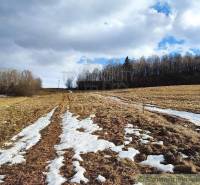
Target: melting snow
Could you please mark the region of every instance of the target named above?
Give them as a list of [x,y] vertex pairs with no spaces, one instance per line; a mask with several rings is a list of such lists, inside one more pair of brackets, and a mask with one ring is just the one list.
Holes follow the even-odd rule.
[[[115,152],[118,153],[122,151],[124,147],[124,145],[119,145],[121,146],[115,146],[111,148],[110,149]],[[113,142],[112,144],[114,144]]]
[[164,172],[173,172],[174,166],[171,164],[169,164],[165,165],[160,163],[163,162],[164,162],[164,156],[162,155],[149,155],[147,158],[147,160],[141,162],[141,164],[146,165],[148,165],[156,168]]
[[188,156],[180,152],[179,152],[181,156],[183,159],[188,158]]
[[55,110],[54,108],[51,112],[40,118],[33,124],[25,128],[18,134],[12,138],[13,143],[15,141],[16,141],[11,148],[7,149],[0,150],[0,165],[8,163],[13,164],[15,164],[25,162],[24,154],[26,153],[25,151],[29,149],[36,144],[40,140],[41,136],[40,131],[44,129],[45,127],[49,125],[51,121],[50,120]]
[[138,132],[142,130],[140,129],[138,129],[127,127],[125,129],[125,134],[133,134],[137,136],[140,136],[140,132]]
[[[132,139],[132,137],[127,136],[131,134],[132,134],[140,138],[141,139],[139,139],[142,144],[146,144],[150,142],[149,140],[154,138],[148,135],[149,134],[152,132],[144,130],[132,127],[134,126],[130,124],[126,124],[128,125],[125,127],[125,138],[124,136],[125,141],[124,144],[127,145],[131,143]],[[144,132],[142,135],[141,132]]]
[[[157,108],[155,105],[147,104],[143,107],[147,110],[154,112],[158,112],[170,115],[179,117],[187,120],[193,123],[198,126],[200,126],[200,114],[196,114],[191,112],[181,111],[174,110],[170,109],[167,109]],[[133,103],[130,104],[122,101],[120,98],[116,97],[105,97],[107,98],[115,101],[123,105],[130,106],[130,105],[134,106],[134,107],[139,109],[141,106],[139,102],[137,105]]]
[[79,162],[78,161],[74,161],[73,164],[74,165],[76,174],[75,174],[71,180],[71,182],[75,183],[79,183],[79,185],[81,181],[85,182],[86,184],[89,180],[83,176],[85,175],[83,174],[87,171],[82,167],[81,167]]
[[[155,112],[160,112],[176,116],[181,117],[190,121],[199,126],[200,126],[200,114],[196,114],[188,112],[171,110],[172,109],[164,109],[156,108],[155,106],[151,105],[146,105],[144,108],[147,110]],[[152,132],[141,130],[142,129],[133,128],[133,125],[129,124],[125,127],[125,138],[124,136],[125,141],[125,145],[129,144],[131,142],[130,137],[127,136],[130,134],[132,134],[140,138],[140,142],[143,144],[147,144],[149,141],[148,139],[154,140],[152,139],[154,138],[148,135],[149,134]],[[149,165],[157,168],[163,171],[168,172],[173,172],[173,170],[174,166],[171,164],[165,165],[160,163],[164,161],[164,156],[162,155],[149,155],[146,161],[143,161],[142,164]],[[116,97],[105,97],[115,101],[116,101],[121,104],[129,106],[130,104],[122,101],[122,100]],[[151,143],[156,144],[163,145],[163,141],[160,141]],[[139,104],[137,105],[135,105],[131,104],[132,105],[136,108],[140,108]],[[140,131],[145,132],[145,134],[141,134]]]
[[48,174],[47,175],[47,181],[49,185],[59,185],[65,182],[67,180],[59,174],[60,170],[60,169],[63,165],[64,158],[65,157],[61,156],[57,158],[52,161],[51,162],[48,166],[49,170]]
[[[84,154],[89,152],[93,152],[102,151],[108,148],[111,148],[116,146],[112,143],[108,141],[102,139],[98,139],[98,136],[94,135],[91,134],[97,130],[101,130],[98,125],[94,124],[91,118],[88,118],[80,121],[75,117],[72,116],[72,113],[68,112],[64,115],[62,125],[63,123],[63,134],[61,134],[61,140],[60,144],[55,147],[59,151],[65,150],[66,149],[73,148],[75,153],[74,158],[81,161],[82,159],[80,155],[80,154]],[[77,130],[81,128],[85,129],[84,130],[84,132],[81,132]]]
[[140,142],[143,144],[147,144],[151,141],[148,140],[140,139]]
[[198,126],[200,126],[200,114],[197,114],[189,112],[184,111],[180,111],[169,109],[163,109],[152,106],[145,106],[145,109],[153,112],[158,112],[170,115],[179,117],[187,120],[193,123]]
[[[128,140],[124,142],[124,145],[127,145],[131,143],[131,140]],[[131,137],[131,139],[132,139],[132,138]]]
[[[109,149],[117,153],[118,153],[119,157],[124,158],[128,158],[132,160],[133,160],[134,156],[140,152],[133,148],[129,148],[128,151],[123,151],[124,145],[117,146],[113,143],[106,140],[100,139],[98,139],[98,137],[99,136],[91,134],[94,132],[102,129],[96,124],[94,124],[91,118],[93,115],[83,120],[79,120],[69,112],[68,112],[64,114],[62,124],[63,133],[60,136],[61,139],[60,144],[56,145],[55,147],[58,156],[63,156],[66,149],[70,149],[73,148],[75,154],[73,155],[74,160],[73,164],[76,174],[72,177],[71,182],[81,183],[79,181],[88,182],[88,178],[84,177],[85,170],[82,166],[81,168],[79,161],[82,161],[81,154],[85,154],[89,152],[93,152],[95,153],[98,151],[102,151],[106,149]],[[53,175],[49,172],[54,171],[55,171],[54,178],[53,176],[55,182],[57,177],[59,177],[59,170],[48,169],[51,170],[47,172],[47,176],[51,176]],[[79,131],[80,127],[84,130],[83,132]],[[60,168],[63,166],[61,165],[58,167]],[[48,182],[47,180],[48,184],[50,184],[49,180]],[[54,162],[53,160],[52,163]]]
[[139,151],[133,148],[128,148],[128,151],[120,151],[119,153],[119,157],[122,158],[126,158],[134,161],[134,159],[135,155],[141,153]]
[[152,139],[154,138],[146,134],[141,134],[142,138],[142,139],[146,140],[148,139]]
[[99,182],[105,182],[106,180],[106,178],[100,175],[98,175],[97,180]]
[[0,183],[3,183],[3,179],[5,178],[5,175],[0,175]]
[[164,145],[163,141],[160,141],[156,142],[152,142],[152,144],[163,145]]
[[[132,134],[140,138],[141,139],[139,139],[142,144],[146,144],[150,142],[150,140],[151,140],[155,139],[153,138],[154,137],[147,135],[151,133],[150,131],[142,130],[143,129],[134,128],[133,125],[128,124],[125,128],[125,135],[124,140],[125,138],[125,144],[129,144],[130,143],[132,139],[129,135]],[[173,170],[174,166],[171,164],[165,165],[160,163],[164,161],[164,156],[162,155],[149,155],[146,161],[141,162],[141,164],[148,165],[155,167],[162,171],[167,172],[173,172]],[[124,151],[119,152],[119,156],[122,158],[128,158],[132,160],[134,160],[135,155],[139,153],[140,152],[132,148],[130,149],[129,147],[128,152],[124,153]],[[155,141],[150,143],[154,144],[163,145],[163,141],[159,141],[155,142]]]

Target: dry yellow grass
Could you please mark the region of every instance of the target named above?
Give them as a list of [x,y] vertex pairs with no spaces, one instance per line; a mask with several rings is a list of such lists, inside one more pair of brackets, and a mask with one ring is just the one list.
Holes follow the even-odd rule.
[[190,111],[193,112],[200,113],[200,85],[184,85],[180,86],[173,86],[157,87],[137,88],[133,89],[119,90],[99,92],[107,95],[116,96],[120,97],[125,98],[133,102],[143,102],[146,104],[154,104],[160,106],[160,107],[169,108],[180,110]]
[[5,98],[0,98],[0,109],[6,108],[10,106],[11,105],[21,102],[27,99],[27,97],[7,97]]
[[23,128],[32,123],[36,120],[41,116],[49,111],[54,107],[60,102],[62,98],[62,94],[48,94],[50,95],[45,95],[29,97],[25,97],[13,98],[14,97],[6,98],[0,98],[0,146],[6,141],[12,137],[15,134],[22,130]]
[[[131,184],[133,179],[131,177],[135,177],[135,173],[160,173],[155,169],[139,165],[139,162],[148,155],[155,155],[164,154],[168,164],[169,163],[175,165],[176,173],[195,173],[200,171],[200,159],[198,155],[200,151],[199,142],[200,138],[198,133],[191,127],[185,127],[187,121],[176,119],[173,122],[162,115],[145,111],[144,113],[133,106],[126,106],[117,101],[112,100],[99,95],[93,92],[83,93],[73,93],[69,95],[70,103],[70,111],[77,115],[80,115],[80,119],[87,117],[91,114],[95,113],[97,117],[93,120],[103,129],[95,133],[101,138],[113,142],[117,145],[121,145],[124,141],[124,127],[128,122],[141,129],[150,131],[153,138],[164,142],[163,147],[149,144],[150,145],[142,145],[135,137],[128,147],[133,147],[141,152],[139,156],[135,160],[135,162],[129,161],[127,163],[135,167],[129,169],[126,163],[126,161],[120,161],[120,163],[115,163],[116,156],[113,152],[108,154],[112,157],[104,163],[104,157],[99,154],[89,154],[83,155],[84,161],[81,165],[87,170],[87,179],[88,177],[92,183],[93,181],[92,177],[96,176],[100,166],[101,171],[103,174],[107,174],[107,179],[109,180],[113,178],[115,179],[114,184]],[[116,166],[121,167],[121,165],[126,167],[129,170],[130,174],[127,173],[119,175]],[[189,163],[188,163],[181,159],[179,152],[183,152],[190,156]],[[119,90],[117,91],[105,91],[102,93],[111,96],[119,96],[120,92]],[[133,89],[128,89],[128,92],[122,92],[123,96],[125,93],[127,100],[129,97],[129,90],[132,94]],[[136,96],[139,96],[142,89],[136,89],[139,91]],[[174,92],[170,91],[173,95],[177,93],[177,88]],[[91,159],[94,161],[93,164],[97,163],[95,166],[90,163]],[[150,88],[147,88],[145,94],[148,94]],[[168,90],[164,89],[163,94],[165,95]],[[152,93],[157,92],[153,87]],[[108,165],[109,170],[106,169]],[[192,94],[191,90],[188,91]],[[93,171],[90,169],[96,169]],[[125,179],[128,181],[123,181]],[[158,91],[157,95],[159,95]]]
[[[141,153],[134,157],[134,161],[126,159],[119,160],[117,153],[110,150],[100,151],[96,153],[90,153],[82,154],[83,161],[79,163],[86,169],[85,176],[90,180],[90,184],[100,184],[96,181],[96,177],[101,174],[107,178],[107,184],[114,184],[118,185],[125,184],[135,184],[135,179],[138,174],[163,173],[157,169],[149,166],[140,165],[140,162],[146,159],[148,155],[158,155],[163,154],[165,159],[166,164],[174,164],[174,173],[200,173],[200,148],[199,144],[200,138],[199,133],[187,121],[176,118],[168,118],[163,115],[146,111],[144,112],[128,103],[124,104],[118,101],[107,98],[106,96],[116,96],[135,102],[142,102],[156,104],[160,106],[193,111],[198,112],[199,108],[198,99],[199,101],[199,93],[200,86],[178,86],[176,87],[162,87],[133,89],[109,91],[100,92],[101,96],[95,92],[88,92],[66,93],[58,93],[36,96],[29,98],[13,98],[3,99],[0,107],[4,107],[0,113],[0,144],[7,140],[16,133],[58,104],[62,111],[58,111],[54,114],[52,123],[45,130],[41,132],[42,136],[41,141],[29,151],[28,156],[29,165],[35,167],[37,164],[45,167],[47,161],[52,160],[54,144],[59,141],[58,135],[62,133],[59,126],[63,112],[68,110],[78,116],[80,120],[87,117],[92,114],[96,115],[93,119],[94,123],[98,125],[102,129],[95,132],[99,139],[104,139],[113,143],[118,146],[124,144],[125,140],[125,128],[127,124],[131,124],[135,128],[148,131],[152,137],[154,141],[163,141],[163,146],[156,145],[151,142],[147,144],[142,144],[139,138],[133,134],[128,135],[133,138],[131,142],[123,148],[127,150],[130,146],[140,151]],[[64,166],[61,170],[61,174],[70,179],[74,173],[72,162],[73,160],[73,150],[69,149],[65,154]],[[22,180],[34,171],[34,176],[36,180],[39,174],[41,180],[43,176],[42,173],[36,173],[39,168],[30,170],[26,173],[27,163],[23,169],[19,167],[25,175]],[[190,104],[189,109],[185,108],[190,101],[195,102],[195,105]],[[181,157],[180,152],[188,156],[187,160]],[[11,181],[16,178],[13,174]],[[185,96],[186,102],[181,100]],[[18,169],[14,173],[18,174]],[[40,161],[41,155],[43,162]],[[12,173],[14,171],[10,166]],[[168,101],[168,96],[171,101]],[[37,184],[33,183],[28,184]]]

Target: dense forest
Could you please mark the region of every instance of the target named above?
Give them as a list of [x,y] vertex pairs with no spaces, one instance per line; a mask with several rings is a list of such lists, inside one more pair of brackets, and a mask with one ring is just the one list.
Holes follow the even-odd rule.
[[96,69],[92,72],[87,71],[81,74],[78,79],[77,83],[78,89],[104,89],[127,88],[136,87],[159,86],[171,85],[192,84],[200,84],[200,56],[195,56],[189,55],[183,56],[176,54],[178,55],[166,55],[161,57],[153,56],[148,58],[142,57],[136,60],[131,60],[127,57],[125,60],[124,64],[111,64],[106,66],[101,70]]
[[27,70],[22,71],[12,70],[1,70],[0,73],[0,94],[10,95],[15,96],[30,96],[34,94],[35,92],[41,88],[42,83],[40,78],[35,78],[31,72]]

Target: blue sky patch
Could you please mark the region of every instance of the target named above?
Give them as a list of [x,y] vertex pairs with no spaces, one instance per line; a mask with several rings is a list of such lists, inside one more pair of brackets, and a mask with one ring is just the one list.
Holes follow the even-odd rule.
[[182,50],[180,49],[176,49],[178,50],[175,50],[169,53],[170,57],[171,56],[181,55],[182,54]]
[[190,50],[193,54],[198,55],[200,55],[200,49],[196,48],[191,48]]
[[181,45],[185,43],[185,40],[181,39],[180,40],[176,38],[173,36],[166,36],[168,37],[164,37],[158,44],[158,49],[162,50],[163,49],[167,49],[167,46],[172,45]]
[[169,16],[171,13],[171,9],[170,5],[166,2],[157,2],[154,6],[150,7],[152,8],[158,12],[158,13],[162,13],[166,15],[167,16]]
[[98,64],[105,65],[118,63],[119,65],[119,63],[122,64],[124,63],[125,57],[123,58],[110,58],[112,59],[105,58],[101,58],[89,59],[85,57],[83,57],[77,62],[80,64],[84,64],[88,63],[93,64]]

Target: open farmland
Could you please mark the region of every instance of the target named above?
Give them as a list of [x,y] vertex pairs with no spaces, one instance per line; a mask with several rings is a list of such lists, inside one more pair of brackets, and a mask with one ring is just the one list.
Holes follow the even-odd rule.
[[103,94],[107,94],[108,95],[115,96],[126,99],[133,103],[136,102],[136,103],[140,102],[140,103],[156,105],[165,108],[171,108],[176,110],[180,110],[193,112],[200,113],[200,85],[183,85],[179,86],[172,86],[154,87],[140,88],[120,90],[116,90],[104,92],[100,92]]
[[[67,184],[81,184],[132,185],[136,183],[138,175],[143,174],[200,174],[200,135],[199,131],[200,127],[200,121],[199,117],[200,109],[200,85],[194,86],[178,86],[134,89],[94,92],[83,92],[79,91],[71,93],[67,92],[47,94],[35,96],[31,98],[0,98],[0,181],[3,184],[28,184],[32,185],[39,184],[48,184],[52,185]],[[186,111],[193,114],[192,118],[185,114]],[[164,109],[169,109],[173,112],[163,112],[160,111]]]

